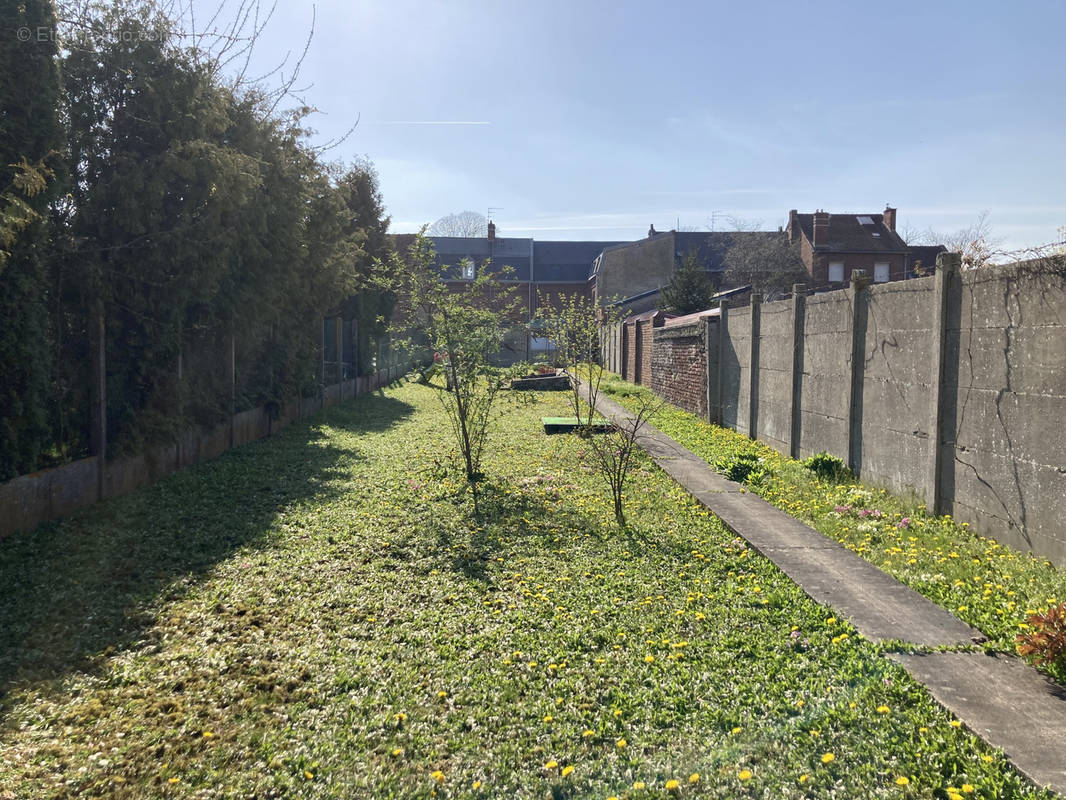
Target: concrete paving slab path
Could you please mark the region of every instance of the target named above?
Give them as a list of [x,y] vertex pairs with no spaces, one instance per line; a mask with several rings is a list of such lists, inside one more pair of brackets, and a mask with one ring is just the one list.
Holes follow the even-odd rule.
[[1066,794],[1066,690],[1013,657],[980,653],[937,652],[910,654],[889,654],[889,658],[901,664],[917,680],[925,685],[936,700],[958,717],[969,729],[990,744],[1001,749],[1018,769],[1036,784],[1049,787],[1060,794]]
[[[730,528],[786,573],[812,598],[833,608],[867,638],[876,641],[899,640],[922,646],[971,645],[984,639],[984,635],[841,545],[715,472],[707,462],[648,424],[639,436],[638,444],[669,474]],[[614,401],[600,397],[600,412],[616,420],[629,414]]]
[[[655,462],[732,530],[786,573],[811,597],[850,621],[864,636],[874,641],[898,640],[929,648],[969,645],[985,640],[983,634],[836,542],[715,472],[708,463],[648,424],[636,440]],[[1066,690],[1013,656],[966,652],[891,653],[890,655],[970,729],[994,747],[1000,748],[1020,771],[1036,783],[1066,796]],[[616,402],[602,396],[597,403],[600,414],[617,421],[633,417]]]

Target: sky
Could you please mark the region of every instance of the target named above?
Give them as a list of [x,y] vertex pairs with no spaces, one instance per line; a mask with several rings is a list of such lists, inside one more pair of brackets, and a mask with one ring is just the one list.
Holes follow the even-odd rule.
[[357,126],[328,156],[342,161],[367,158],[376,165],[393,232],[410,232],[450,212],[493,210],[498,236],[604,240],[640,239],[653,223],[657,229],[732,229],[732,220],[769,230],[785,223],[789,210],[867,213],[898,207],[901,228],[950,232],[972,224],[985,211],[1004,250],[1055,242],[1066,219],[1066,7],[1064,0],[881,2],[659,2],[400,0],[280,0],[256,50],[256,66],[273,66],[290,50],[296,58],[313,23],[314,33],[300,76],[320,144]]

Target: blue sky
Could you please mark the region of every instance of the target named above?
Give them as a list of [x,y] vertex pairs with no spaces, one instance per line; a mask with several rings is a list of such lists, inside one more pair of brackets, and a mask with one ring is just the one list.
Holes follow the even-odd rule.
[[[315,34],[302,74],[307,100],[322,111],[311,119],[321,141],[343,132],[359,117],[357,129],[330,155],[345,160],[366,156],[376,165],[394,231],[410,231],[449,212],[494,208],[500,235],[560,239],[631,239],[645,235],[648,225],[728,228],[727,214],[774,228],[785,221],[788,209],[868,212],[898,206],[902,226],[951,232],[988,211],[995,233],[1009,249],[1053,241],[1066,217],[1066,1],[1025,2],[729,3],[529,2],[319,0]],[[264,65],[290,50],[299,51],[311,21],[311,2],[281,0],[256,56]]]

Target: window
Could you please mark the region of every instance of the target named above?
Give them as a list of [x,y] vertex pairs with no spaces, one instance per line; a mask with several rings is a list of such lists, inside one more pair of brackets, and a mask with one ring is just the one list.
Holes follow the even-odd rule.
[[844,262],[830,262],[828,266],[828,280],[831,282],[844,282]]
[[874,263],[874,280],[876,283],[887,282],[889,281],[889,264],[885,262]]
[[860,225],[874,225],[872,217],[865,215],[857,216],[857,220]]
[[461,272],[463,280],[475,280],[475,265],[471,259],[467,258],[461,262]]

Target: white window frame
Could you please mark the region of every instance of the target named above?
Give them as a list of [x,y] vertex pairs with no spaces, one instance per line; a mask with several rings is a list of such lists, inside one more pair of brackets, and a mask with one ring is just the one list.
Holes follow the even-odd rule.
[[[829,282],[834,283],[842,283],[844,280],[844,261],[835,261],[830,263],[829,261],[827,273]],[[839,267],[839,277],[835,278],[833,277],[834,267]]]
[[875,262],[874,267],[874,283],[890,282],[890,266],[889,262]]
[[461,263],[461,276],[463,280],[473,281],[476,276],[476,267],[474,263],[471,259],[464,259]]

